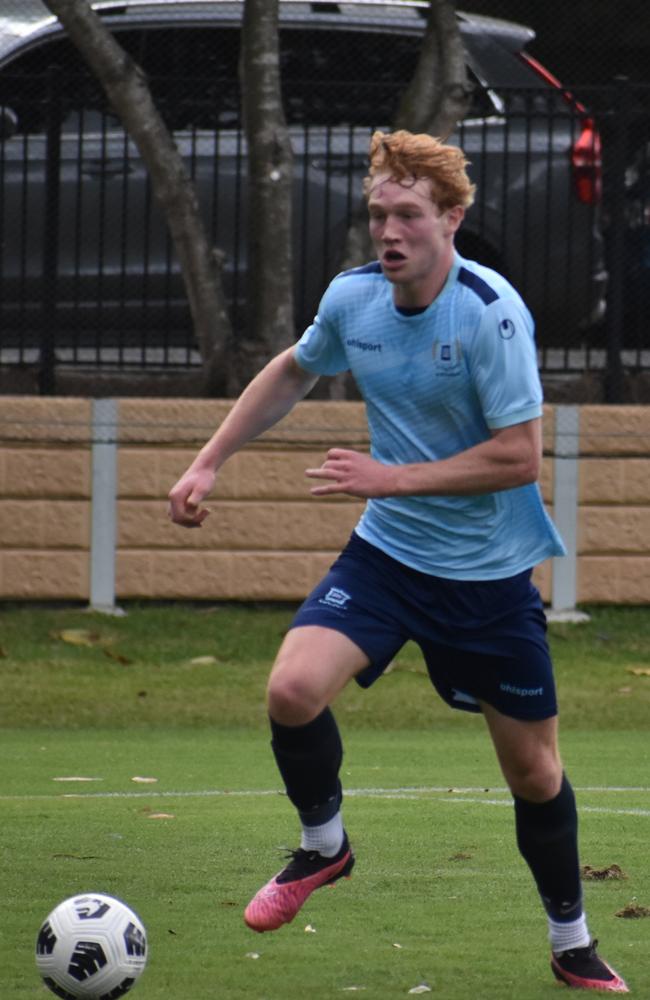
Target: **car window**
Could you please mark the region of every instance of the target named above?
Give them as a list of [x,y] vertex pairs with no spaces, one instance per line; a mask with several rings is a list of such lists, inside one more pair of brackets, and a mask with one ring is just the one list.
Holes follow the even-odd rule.
[[[412,76],[420,51],[421,35],[401,36],[375,31],[290,27],[281,28],[281,73],[285,111],[290,125],[314,125],[391,126],[403,90]],[[145,71],[158,107],[171,130],[229,128],[240,127],[240,103],[238,71],[240,32],[236,25],[197,28],[193,26],[155,27],[150,26],[115,30],[120,44]],[[52,85],[47,73],[48,66],[65,69],[65,73],[56,73],[56,95],[65,129],[74,130],[82,114],[106,112],[106,98],[75,47],[65,38],[58,38],[22,54],[0,76],[0,102],[16,110],[22,134],[45,130],[46,106]],[[470,119],[495,114],[494,101],[473,71],[468,68],[471,88]]]
[[[236,126],[239,121],[239,91],[237,75],[239,33],[236,28],[212,29],[208,31],[196,29],[147,29],[115,31],[121,45],[146,72],[155,100],[169,127],[174,130],[191,127],[208,128]],[[108,103],[100,85],[93,77],[80,53],[67,38],[60,38],[28,51],[12,62],[0,76],[0,102],[14,109],[19,117],[19,133],[43,132],[47,120],[46,103],[54,96],[60,105],[64,128],[79,120],[82,111],[104,112]],[[55,87],[53,92],[49,68],[55,69]]]
[[152,92],[169,127],[176,131],[192,127],[201,129],[234,128],[240,124],[238,68],[240,33],[236,25],[205,28],[176,26],[172,28],[152,28],[121,31],[116,34],[120,43],[146,73],[150,81]]
[[419,39],[415,37],[398,37],[358,31],[285,29],[281,46],[282,80],[288,121],[298,124],[315,124],[386,125],[390,123],[397,109],[401,91],[417,58]]
[[26,136],[45,132],[49,122],[53,121],[52,108],[58,106],[64,130],[72,130],[74,120],[84,113],[102,113],[106,108],[106,99],[100,85],[91,74],[77,49],[66,38],[58,38],[37,47],[31,48],[12,61],[0,74],[0,103],[11,107],[17,116],[17,134]]
[[[400,96],[412,77],[420,52],[422,37],[417,35],[400,36],[383,32],[329,30],[320,29],[285,29],[282,38],[282,76],[287,116],[291,123],[390,126],[399,105]],[[471,91],[469,117],[494,114],[494,106],[474,75],[469,71]]]

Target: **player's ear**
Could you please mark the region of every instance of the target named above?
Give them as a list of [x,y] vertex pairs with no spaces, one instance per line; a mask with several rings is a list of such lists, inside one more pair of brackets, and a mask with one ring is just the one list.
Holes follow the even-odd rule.
[[465,215],[465,211],[464,207],[460,205],[456,205],[449,209],[446,214],[447,218],[447,226],[448,234],[453,236],[461,225]]

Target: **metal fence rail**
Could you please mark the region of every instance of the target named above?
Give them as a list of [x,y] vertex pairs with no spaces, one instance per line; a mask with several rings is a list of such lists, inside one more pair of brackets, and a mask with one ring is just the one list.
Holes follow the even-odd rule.
[[[26,95],[18,112],[24,127],[13,137],[0,140],[0,367],[38,367],[42,393],[53,390],[57,366],[157,373],[201,366],[174,250],[139,156],[91,80],[65,79],[58,70],[14,82],[12,106],[18,92]],[[589,111],[568,97],[564,108],[546,92],[510,91],[494,113],[465,120],[455,138],[468,153],[479,194],[458,243],[461,251],[502,269],[513,281],[535,313],[541,371],[548,374],[605,373],[614,389],[625,373],[650,371],[650,88],[621,81],[580,93]],[[370,127],[291,124],[295,156],[294,213],[296,334],[310,321],[326,283],[339,268],[346,229],[358,206]],[[161,108],[196,183],[203,217],[213,243],[225,253],[224,281],[235,337],[246,323],[246,148],[236,120],[227,128],[210,123],[201,80],[166,87]],[[568,162],[585,136],[585,121],[593,121],[603,143],[603,202],[579,204],[575,187],[581,164]],[[607,310],[599,316],[592,275],[608,271]],[[1,102],[13,82],[3,75]],[[600,153],[594,148],[585,150],[592,162]]]

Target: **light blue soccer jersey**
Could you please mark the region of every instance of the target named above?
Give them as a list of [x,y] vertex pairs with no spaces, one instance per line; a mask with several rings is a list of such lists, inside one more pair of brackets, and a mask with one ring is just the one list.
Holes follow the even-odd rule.
[[[501,275],[456,254],[450,274],[440,294],[424,312],[405,316],[394,306],[392,285],[385,278],[378,263],[344,272],[333,280],[322,299],[316,319],[297,343],[296,361],[309,372],[331,375],[350,369],[365,401],[373,458],[388,465],[442,460],[490,438],[490,431],[537,418],[542,415],[542,391],[537,368],[532,318],[517,292]],[[565,554],[563,544],[544,508],[537,483],[479,496],[417,496],[370,499],[355,530],[361,537],[399,561],[422,572],[453,579],[495,579],[514,575],[552,556]]]

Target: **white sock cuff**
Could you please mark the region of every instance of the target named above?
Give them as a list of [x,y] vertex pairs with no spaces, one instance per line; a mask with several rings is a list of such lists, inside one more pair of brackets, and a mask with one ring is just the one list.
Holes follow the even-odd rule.
[[586,921],[586,917],[583,913],[577,920],[565,923],[556,921],[549,917],[548,921],[551,946],[553,952],[558,953],[577,948],[587,947],[591,940]]
[[325,857],[333,857],[341,847],[344,835],[341,811],[339,811],[327,822],[318,826],[302,826],[301,848],[308,851],[317,851]]

